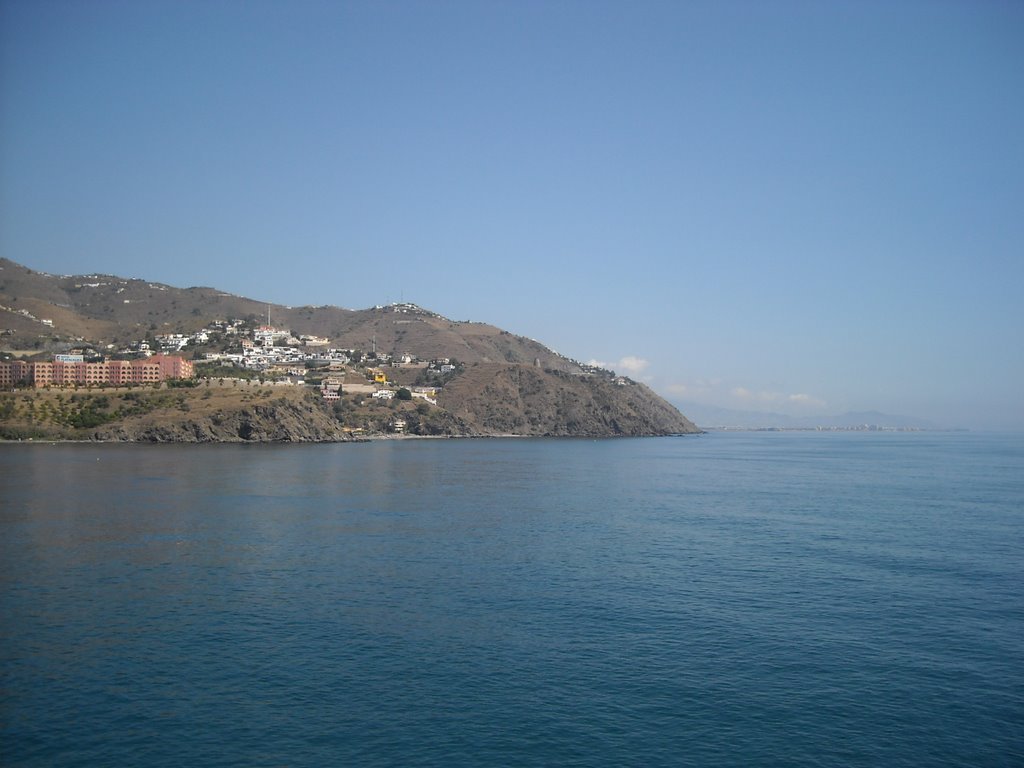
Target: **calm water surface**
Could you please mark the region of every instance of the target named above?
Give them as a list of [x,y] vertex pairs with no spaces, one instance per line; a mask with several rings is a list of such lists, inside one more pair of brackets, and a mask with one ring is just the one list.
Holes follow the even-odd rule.
[[970,434],[841,434],[765,433],[640,440],[449,440],[306,446],[0,446],[0,764],[7,766],[391,766],[928,766],[1021,766],[1024,757],[1024,437]]

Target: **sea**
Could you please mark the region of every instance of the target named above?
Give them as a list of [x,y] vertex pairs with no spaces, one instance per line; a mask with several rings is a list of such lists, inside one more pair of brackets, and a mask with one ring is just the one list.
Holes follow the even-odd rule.
[[0,447],[0,765],[20,766],[1024,766],[1024,436],[962,432],[876,433],[753,432],[645,439],[413,439],[325,445],[219,445],[7,444]]

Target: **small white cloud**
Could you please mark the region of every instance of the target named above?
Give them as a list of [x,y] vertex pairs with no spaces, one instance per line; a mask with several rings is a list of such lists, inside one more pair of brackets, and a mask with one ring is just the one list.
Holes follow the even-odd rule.
[[629,374],[635,376],[641,373],[649,366],[649,362],[645,359],[634,356],[624,356],[616,363],[610,363],[593,359],[585,363],[590,366],[594,366],[621,373]]
[[823,400],[806,393],[787,394],[768,390],[757,390],[725,381],[719,378],[696,378],[686,381],[673,383],[664,387],[671,395],[707,405],[748,410],[779,410],[802,414],[826,408],[828,404]]
[[761,391],[755,392],[743,387],[735,387],[730,391],[733,397],[744,402],[764,405],[779,404],[787,404],[804,407],[823,407],[825,402],[806,393],[787,394],[770,391]]
[[788,396],[789,403],[790,402],[797,405],[815,407],[822,407],[826,404],[823,400],[816,398],[804,393],[796,393]]
[[684,382],[675,382],[665,386],[666,391],[676,396],[701,399],[718,398],[725,396],[724,385],[721,379],[713,379],[697,378]]
[[650,362],[645,359],[634,356],[625,356],[618,361],[617,368],[635,375],[644,371],[648,366]]

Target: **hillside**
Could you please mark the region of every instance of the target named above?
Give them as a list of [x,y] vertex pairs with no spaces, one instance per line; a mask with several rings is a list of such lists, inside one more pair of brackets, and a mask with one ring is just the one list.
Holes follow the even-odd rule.
[[539,343],[483,323],[454,321],[410,304],[354,310],[330,306],[287,307],[239,297],[208,287],[177,288],[147,281],[105,275],[59,276],[38,272],[6,259],[0,259],[0,327],[3,349],[57,352],[85,339],[101,350],[111,344],[118,346],[143,338],[147,333],[192,333],[215,321],[234,318],[264,323],[268,312],[273,324],[290,328],[294,333],[327,337],[333,346],[368,350],[372,347],[391,354],[408,353],[425,360],[448,356],[464,362],[539,362],[543,368],[579,373],[580,367]]
[[353,436],[311,390],[294,387],[261,387],[254,383],[225,382],[192,388],[134,389],[110,389],[81,392],[56,389],[0,392],[0,439],[82,440],[137,442],[330,442],[348,440]]
[[[213,323],[242,319],[252,328],[270,314],[274,324],[300,334],[326,338],[332,347],[424,360],[457,359],[457,370],[429,382],[444,384],[435,400],[376,400],[366,390],[366,368],[352,362],[341,374],[346,382],[341,400],[329,404],[310,386],[256,388],[252,381],[238,382],[232,368],[220,368],[198,387],[140,393],[113,391],[108,396],[68,392],[17,391],[0,397],[0,437],[144,441],[311,441],[340,440],[395,431],[419,435],[508,435],[597,436],[682,434],[700,430],[647,387],[605,371],[590,370],[534,341],[483,323],[454,321],[411,304],[353,310],[331,307],[282,307],[235,296],[210,288],[181,288],[110,276],[53,276],[0,259],[0,353],[42,358],[77,347],[103,355],[155,334],[193,333]],[[426,372],[425,363],[388,371],[390,393],[415,384]],[[201,346],[190,353],[198,360],[205,353]]]
[[528,366],[508,364],[480,363],[470,367],[443,390],[439,403],[475,432],[497,434],[576,436],[685,434],[699,430],[675,409],[642,384],[632,382],[619,384],[609,377],[575,375]]

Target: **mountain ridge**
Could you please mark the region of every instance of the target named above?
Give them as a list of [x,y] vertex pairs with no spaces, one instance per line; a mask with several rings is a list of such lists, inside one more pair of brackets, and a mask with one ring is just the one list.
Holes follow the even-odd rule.
[[[269,313],[271,322],[299,333],[328,337],[338,347],[368,349],[372,346],[399,353],[408,351],[423,359],[447,356],[470,362],[540,362],[543,367],[569,371],[581,371],[580,364],[557,353],[537,341],[511,333],[485,323],[453,320],[410,303],[379,305],[364,309],[349,309],[332,305],[294,307],[250,299],[208,287],[181,288],[145,280],[101,274],[75,275],[53,275],[33,270],[8,259],[0,259],[0,327],[9,332],[7,341],[30,349],[41,337],[58,337],[56,344],[87,340],[100,346],[124,344],[148,333],[195,332],[217,319],[236,318],[258,323]],[[53,321],[52,327],[40,325],[43,318]]]

